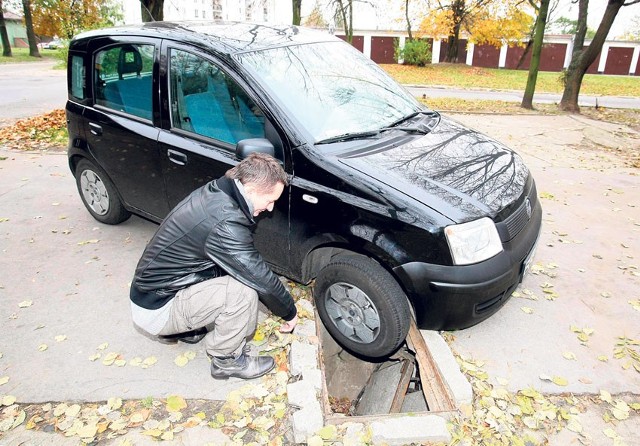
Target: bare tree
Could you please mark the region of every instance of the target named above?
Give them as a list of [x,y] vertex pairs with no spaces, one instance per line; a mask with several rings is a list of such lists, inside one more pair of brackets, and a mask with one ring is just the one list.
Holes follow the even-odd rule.
[[0,36],[3,48],[3,57],[12,57],[11,45],[5,23],[4,15],[3,10],[3,2],[4,1],[0,0]]
[[347,42],[352,43],[353,39],[353,0],[332,0],[335,7],[335,13],[337,17],[338,22],[342,24]]
[[41,57],[38,48],[35,33],[34,33],[32,17],[30,0],[22,0],[24,12],[25,24],[27,32],[27,36],[29,47],[29,52],[30,56],[35,57]]
[[574,45],[571,62],[565,73],[564,80],[565,86],[562,98],[558,106],[562,110],[574,113],[579,113],[578,99],[582,81],[586,72],[589,67],[595,60],[602,49],[607,36],[616,17],[621,7],[640,3],[640,0],[608,0],[607,6],[600,24],[593,39],[588,47],[584,47],[584,41],[587,28],[587,12],[589,0],[579,0],[579,12],[577,32],[575,36]]
[[142,21],[144,22],[163,21],[164,19],[163,13],[164,7],[164,0],[140,0]]
[[408,39],[411,41],[413,39],[411,25],[409,10],[409,4],[410,0],[405,0],[405,18],[407,26]]
[[533,100],[539,67],[542,48],[550,0],[541,0],[536,21],[534,40],[532,48],[532,56],[530,64],[527,82],[522,102],[521,107],[528,109],[533,109]]

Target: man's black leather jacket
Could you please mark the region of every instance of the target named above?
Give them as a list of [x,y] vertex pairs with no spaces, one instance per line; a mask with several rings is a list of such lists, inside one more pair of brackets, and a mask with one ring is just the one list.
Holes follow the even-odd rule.
[[202,281],[226,274],[257,291],[261,301],[276,315],[286,320],[292,320],[296,314],[294,301],[279,279],[270,269],[254,246],[251,228],[255,223],[245,200],[231,179],[223,177],[203,186],[192,193],[173,209],[163,222],[147,246],[137,266],[130,290],[130,298],[138,306],[149,309],[160,309],[181,289]]

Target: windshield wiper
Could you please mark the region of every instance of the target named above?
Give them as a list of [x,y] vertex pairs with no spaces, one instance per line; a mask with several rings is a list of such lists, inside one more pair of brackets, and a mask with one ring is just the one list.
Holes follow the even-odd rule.
[[438,112],[432,111],[427,111],[421,110],[423,111],[418,111],[411,113],[392,123],[389,127],[397,126],[399,124],[420,115],[424,115],[429,116],[436,117],[439,115]]
[[357,139],[361,139],[378,136],[382,132],[393,130],[398,130],[410,133],[417,133],[426,134],[427,132],[425,129],[417,127],[411,127],[395,126],[391,126],[382,128],[377,130],[360,132],[347,133],[324,139],[315,143],[318,145],[334,143]]

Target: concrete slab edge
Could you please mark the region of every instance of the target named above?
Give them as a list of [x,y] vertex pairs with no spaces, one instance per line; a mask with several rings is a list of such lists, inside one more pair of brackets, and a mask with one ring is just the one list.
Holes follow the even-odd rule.
[[[421,333],[438,368],[443,379],[450,390],[457,408],[463,408],[472,404],[473,400],[473,389],[471,384],[466,377],[461,371],[453,353],[444,339],[437,331],[421,330]],[[463,413],[467,411],[462,410]]]

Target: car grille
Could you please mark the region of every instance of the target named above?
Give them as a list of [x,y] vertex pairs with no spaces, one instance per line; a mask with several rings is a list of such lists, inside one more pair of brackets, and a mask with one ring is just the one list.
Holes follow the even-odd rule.
[[527,225],[531,217],[533,207],[536,202],[536,189],[534,184],[530,190],[528,195],[514,212],[501,223],[506,230],[507,231],[502,231],[502,241],[505,242],[509,241],[518,235],[521,230]]

